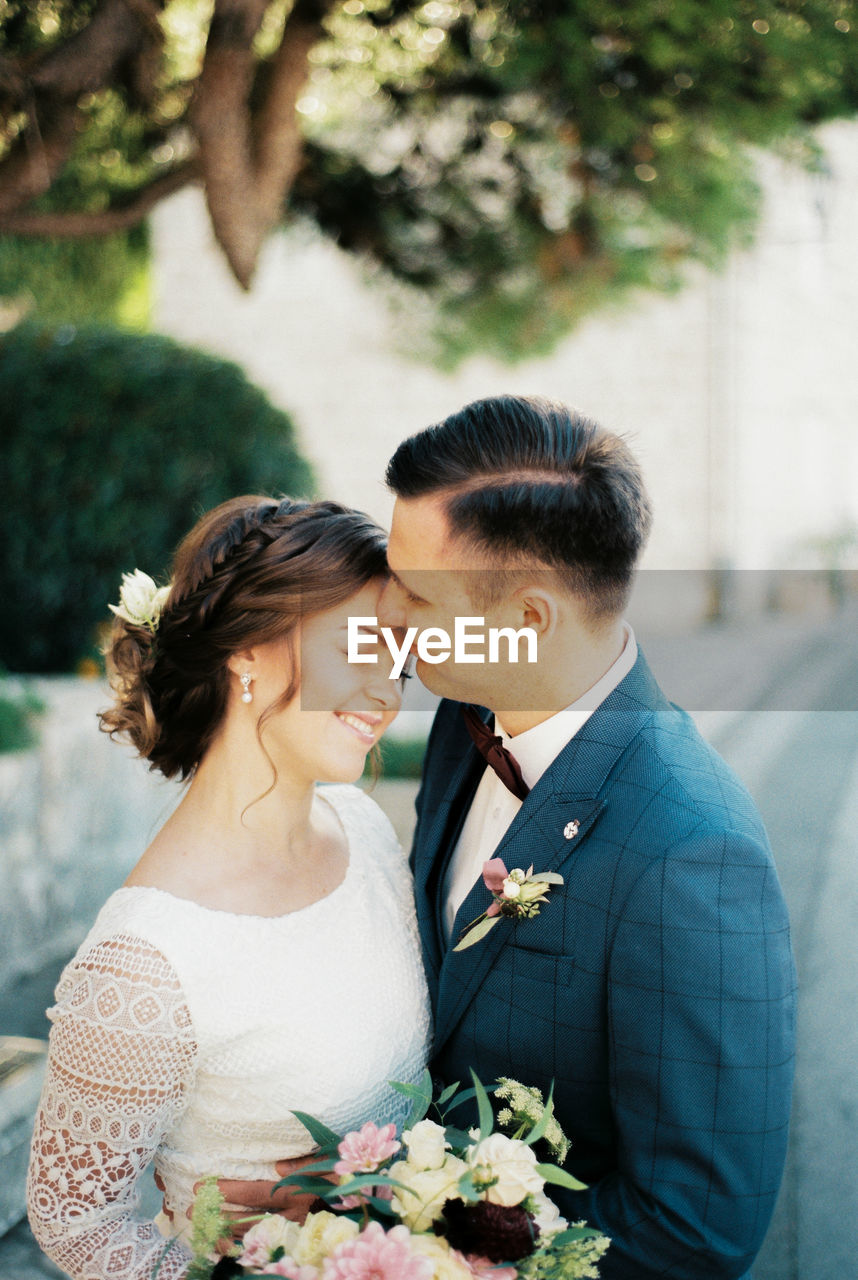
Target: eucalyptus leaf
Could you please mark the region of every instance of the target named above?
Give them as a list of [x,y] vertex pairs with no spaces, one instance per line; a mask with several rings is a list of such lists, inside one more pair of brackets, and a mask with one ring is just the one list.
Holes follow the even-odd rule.
[[527,1137],[523,1139],[526,1145],[530,1146],[543,1137],[553,1116],[553,1090],[554,1084],[552,1080],[551,1087],[548,1098],[544,1105],[543,1113],[538,1122],[529,1133]]
[[460,1086],[460,1082],[457,1082],[444,1089],[437,1100],[436,1104],[439,1108],[443,1106],[453,1098]]
[[588,1185],[580,1181],[564,1170],[549,1164],[536,1164],[537,1172],[548,1182],[572,1190],[586,1190]]
[[395,1219],[398,1224],[399,1216],[393,1208],[390,1201],[374,1196],[367,1196],[366,1201],[367,1205],[370,1206],[375,1214],[381,1217]]
[[157,1259],[157,1264],[152,1276],[152,1280],[156,1280],[160,1273],[163,1264],[168,1254],[172,1248],[173,1244],[173,1240],[168,1240],[165,1244]]
[[342,1135],[337,1134],[312,1116],[304,1112],[295,1110],[292,1113],[307,1130],[320,1149],[326,1151],[330,1149],[336,1149],[342,1140]]
[[503,918],[500,914],[492,917],[485,916],[478,920],[471,926],[467,930],[453,950],[457,952],[467,949],[479,941]]
[[482,1192],[475,1184],[473,1178],[473,1174],[470,1170],[461,1175],[458,1181],[458,1191],[461,1198],[467,1202],[475,1202],[480,1200]]
[[447,1141],[449,1142],[453,1151],[458,1153],[471,1145],[472,1140],[468,1132],[453,1126],[446,1126],[445,1128]]
[[426,1096],[421,1086],[399,1082],[391,1082],[391,1087],[399,1093],[413,1100],[421,1100]]
[[288,1174],[284,1176],[284,1182],[287,1178],[311,1174],[322,1175],[331,1172],[337,1162],[337,1158],[333,1153],[329,1158],[321,1159],[302,1165],[300,1169],[296,1170],[295,1174]]
[[551,1237],[551,1245],[553,1246],[578,1242],[584,1239],[599,1238],[603,1233],[588,1227],[571,1227]]
[[[470,1101],[476,1096],[476,1092],[474,1088],[468,1087],[455,1096],[449,1109],[457,1109],[461,1106]],[[487,1094],[494,1093],[498,1087],[496,1083],[488,1086],[482,1086]]]
[[354,1194],[368,1186],[372,1187],[382,1185],[407,1191],[411,1190],[407,1184],[396,1180],[383,1173],[376,1172],[355,1175],[333,1188],[339,1198]]
[[419,1085],[412,1082],[390,1081],[390,1087],[399,1092],[407,1096],[426,1095],[431,1096],[433,1089],[433,1083],[431,1074],[427,1068],[424,1068]]
[[481,1140],[487,1137],[492,1133],[494,1122],[494,1117],[488,1093],[472,1068],[471,1073],[478,1110],[478,1120]]
[[432,1103],[433,1084],[431,1074],[428,1069],[424,1069],[420,1084],[392,1081],[390,1083],[393,1089],[412,1100],[413,1105],[404,1124],[403,1129],[410,1129],[425,1117]]
[[415,1101],[407,1117],[403,1127],[404,1130],[409,1130],[425,1118],[431,1104],[431,1097],[426,1099],[425,1095]]
[[273,1190],[288,1189],[298,1192],[315,1194],[324,1199],[328,1197],[332,1192],[337,1192],[337,1186],[322,1178],[305,1177],[302,1173],[288,1175],[275,1184]]

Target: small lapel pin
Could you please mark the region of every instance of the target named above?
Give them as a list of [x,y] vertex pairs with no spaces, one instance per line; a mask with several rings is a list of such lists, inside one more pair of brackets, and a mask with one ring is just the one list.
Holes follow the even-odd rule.
[[576,820],[572,820],[565,825],[563,829],[563,834],[566,840],[572,840],[578,833],[580,826],[579,822]]

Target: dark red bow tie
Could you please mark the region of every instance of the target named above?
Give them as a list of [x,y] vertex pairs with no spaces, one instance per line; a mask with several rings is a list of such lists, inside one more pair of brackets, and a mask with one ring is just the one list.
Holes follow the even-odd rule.
[[523,778],[520,766],[511,752],[503,746],[501,738],[490,731],[474,706],[464,706],[462,710],[465,725],[476,746],[487,762],[511,793],[521,800],[525,799],[529,793],[529,788]]

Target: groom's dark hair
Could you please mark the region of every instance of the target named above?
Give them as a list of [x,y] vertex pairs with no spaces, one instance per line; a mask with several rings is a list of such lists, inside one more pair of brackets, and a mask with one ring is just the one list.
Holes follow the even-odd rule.
[[[623,439],[565,405],[537,397],[499,396],[476,401],[441,422],[406,439],[394,453],[386,472],[387,485],[403,500],[436,494],[446,497],[445,509],[452,533],[491,561],[496,556],[500,566],[546,565],[557,572],[564,588],[582,597],[595,617],[617,614],[626,603],[636,562],[650,529],[651,511],[638,464]],[[493,594],[491,573],[485,577],[485,604]]]

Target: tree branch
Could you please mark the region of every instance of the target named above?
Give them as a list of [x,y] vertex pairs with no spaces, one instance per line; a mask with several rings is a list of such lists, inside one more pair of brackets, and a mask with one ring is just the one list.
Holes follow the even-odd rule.
[[181,164],[139,189],[129,203],[99,211],[81,212],[14,212],[0,216],[0,233],[27,236],[50,236],[73,239],[97,236],[128,229],[140,223],[160,201],[200,178],[197,160],[193,159]]
[[285,199],[301,164],[302,139],[294,108],[308,73],[308,54],[321,35],[323,18],[333,0],[296,0],[288,17],[278,51],[264,68],[265,90],[255,116],[251,113],[250,100],[257,69],[251,45],[267,6],[267,0],[217,0],[207,45],[205,62],[191,110],[191,121],[199,146],[209,210],[215,234],[240,285],[249,288],[263,242],[282,216]]
[[308,78],[309,54],[322,33],[322,21],[331,3],[321,3],[316,0],[297,0],[286,25],[280,46],[272,62],[270,78],[263,101],[256,118],[256,169],[258,177],[257,194],[262,217],[270,228],[281,218],[285,201],[301,165],[303,149],[303,139],[296,115],[296,103]]
[[240,284],[248,289],[264,233],[256,208],[254,167],[252,161],[252,127],[249,103],[255,65],[252,44],[267,6],[267,0],[216,0],[207,42],[204,64],[190,109],[190,123],[198,145],[207,201],[214,232]]
[[27,79],[35,92],[67,101],[75,101],[83,94],[94,92],[116,81],[118,69],[161,48],[164,39],[158,20],[158,12],[162,5],[158,0],[104,0],[87,25],[63,43],[50,49],[29,71]]
[[157,0],[105,0],[86,27],[62,44],[54,47],[27,68],[5,59],[2,68],[2,84],[8,109],[26,111],[28,119],[6,156],[0,162],[0,217],[22,208],[48,190],[67,162],[75,141],[80,112],[76,104],[80,96],[121,79],[123,72],[130,73],[138,90],[152,74],[152,60],[160,49],[161,33],[157,21]]
[[0,164],[0,217],[9,212],[21,208],[48,190],[65,165],[74,144],[79,111],[73,104],[48,103],[38,113],[38,119],[34,109],[29,123]]

